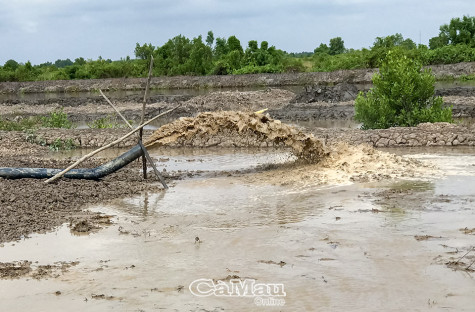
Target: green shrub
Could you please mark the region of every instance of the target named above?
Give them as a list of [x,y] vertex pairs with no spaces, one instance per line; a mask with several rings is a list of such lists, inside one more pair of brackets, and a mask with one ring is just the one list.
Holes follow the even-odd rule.
[[471,74],[467,75],[461,75],[459,79],[462,81],[475,81],[475,74]]
[[425,122],[452,122],[452,111],[450,107],[444,108],[442,97],[434,97],[434,85],[435,79],[429,70],[422,71],[422,65],[417,61],[411,59],[397,51],[391,49],[385,58],[379,72],[374,75],[372,79],[374,87],[365,95],[361,91],[355,102],[355,119],[363,123],[363,129],[370,129],[387,128],[395,126],[413,126]]
[[73,123],[69,120],[67,114],[63,111],[62,107],[61,109],[53,111],[46,117],[42,117],[42,125],[43,127],[52,128],[65,128],[69,129],[73,128]]
[[71,150],[76,148],[76,145],[72,139],[68,139],[64,140],[59,138],[57,138],[48,146],[50,150],[54,151],[65,150]]
[[333,56],[328,54],[315,54],[313,58],[314,62],[313,71],[320,72],[326,72],[344,69],[356,69],[369,68],[368,64],[370,55],[369,51],[365,49],[361,50],[357,50],[351,51]]
[[21,118],[18,120],[14,120],[0,119],[0,130],[9,131],[22,131],[37,128],[39,127],[41,123],[41,119],[38,117],[30,117],[28,118]]
[[282,65],[274,65],[268,64],[263,66],[249,65],[245,66],[237,70],[232,71],[234,72],[232,73],[236,75],[247,74],[270,73],[279,73],[283,72],[283,69]]

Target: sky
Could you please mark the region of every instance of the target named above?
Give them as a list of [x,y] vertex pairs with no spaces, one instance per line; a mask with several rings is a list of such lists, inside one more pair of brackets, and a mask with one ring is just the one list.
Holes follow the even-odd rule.
[[236,36],[245,49],[249,40],[266,41],[277,48],[289,52],[313,51],[320,43],[328,43],[329,39],[339,36],[344,40],[346,47],[358,49],[371,46],[375,38],[400,33],[406,38],[411,38],[417,43],[427,44],[430,38],[438,35],[440,25],[448,23],[451,18],[475,14],[475,0],[277,0],[86,0],[0,0],[0,66],[10,59],[23,63],[29,61],[35,64],[61,59],[83,57],[87,59],[96,59],[100,56],[105,59],[117,60],[129,56],[133,58],[136,43],[150,43],[161,46],[169,39],[180,34],[190,38],[203,35],[203,40],[211,29],[216,37]]

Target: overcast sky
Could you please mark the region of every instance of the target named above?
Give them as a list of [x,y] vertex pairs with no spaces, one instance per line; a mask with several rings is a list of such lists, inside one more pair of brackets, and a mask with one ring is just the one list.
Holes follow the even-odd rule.
[[418,43],[428,44],[429,38],[437,35],[440,24],[448,23],[452,17],[475,14],[475,0],[267,0],[88,0],[0,0],[0,65],[9,59],[25,62],[29,60],[34,64],[61,59],[82,57],[96,59],[100,56],[115,60],[128,56],[134,57],[134,50],[136,42],[162,45],[169,39],[180,34],[191,38],[202,34],[205,40],[208,30],[213,30],[215,37],[237,36],[244,48],[249,40],[267,41],[278,48],[290,52],[311,51],[321,43],[328,43],[329,39],[338,36],[342,37],[347,48],[371,47],[375,37],[393,34],[398,32]]

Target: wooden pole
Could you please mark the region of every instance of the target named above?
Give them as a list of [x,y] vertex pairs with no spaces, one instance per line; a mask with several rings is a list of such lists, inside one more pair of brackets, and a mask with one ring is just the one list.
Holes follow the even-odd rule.
[[[169,189],[164,179],[161,175],[156,167],[156,166],[149,154],[147,150],[144,146],[142,142],[143,141],[139,139],[139,144],[145,157],[152,166],[153,169],[157,177],[160,181],[165,189]],[[99,89],[100,94],[101,94],[106,101],[110,104],[119,116],[120,116],[130,129],[133,129],[132,125],[128,122],[126,118],[125,118],[111,101],[105,96],[103,92]]]
[[147,151],[141,140],[139,142],[140,147],[141,145],[142,150],[144,153],[144,155],[148,161],[152,166],[153,170],[165,189],[168,189],[168,187],[163,177],[159,172],[155,165],[155,164],[150,156]]
[[[127,125],[128,127],[132,129],[132,126],[127,120],[120,112],[117,108],[105,95],[100,88],[99,91],[102,96],[110,105],[123,120]],[[143,123],[143,120],[140,122]]]
[[156,116],[146,122],[143,123],[125,135],[118,139],[98,149],[93,151],[86,155],[82,157],[70,166],[65,169],[49,179],[45,180],[45,183],[50,183],[56,180],[64,175],[65,173],[74,168],[85,160],[106,149],[114,145],[119,143],[135,133],[137,131],[141,129],[145,126],[162,116],[167,114],[173,111],[181,106],[181,104]]
[[[148,98],[149,91],[149,87],[151,79],[153,67],[153,55],[151,55],[150,59],[150,63],[148,76],[145,90],[144,94],[140,124],[144,122],[145,116],[146,103]],[[143,176],[145,180],[147,177],[147,161],[146,163],[147,158],[145,154],[142,156],[143,172]],[[142,141],[143,133],[143,129],[140,129],[139,134],[139,145]]]

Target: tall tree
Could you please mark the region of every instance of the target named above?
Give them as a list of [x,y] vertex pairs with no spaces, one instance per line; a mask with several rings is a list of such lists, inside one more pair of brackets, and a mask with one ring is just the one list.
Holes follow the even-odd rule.
[[215,46],[214,53],[216,59],[220,59],[226,55],[229,51],[229,48],[226,40],[227,39],[218,37],[216,40]]
[[334,55],[341,54],[345,52],[345,49],[344,42],[341,37],[336,37],[331,39],[330,40],[329,49],[329,53],[330,55]]
[[238,51],[242,53],[243,53],[243,49],[241,45],[240,40],[235,36],[230,36],[227,41],[227,44],[229,48],[229,51]]
[[11,59],[7,61],[6,61],[4,65],[4,69],[11,70],[9,71],[14,71],[19,67],[19,63],[12,59]]
[[438,36],[430,39],[429,44],[430,48],[433,49],[439,48],[446,45],[451,45],[464,44],[468,45],[475,46],[475,17],[467,16],[463,16],[463,18],[452,18],[449,24],[445,24],[439,27],[440,32]]
[[315,54],[328,54],[330,53],[330,49],[327,45],[327,44],[322,43],[318,46],[320,47],[315,48],[314,51]]
[[209,31],[208,32],[206,40],[206,44],[210,47],[212,47],[212,46],[214,42],[214,35],[212,31],[211,30]]
[[136,58],[144,60],[149,60],[151,55],[154,53],[155,49],[155,48],[151,43],[142,45],[142,46],[138,43],[136,43],[136,46],[134,52]]

